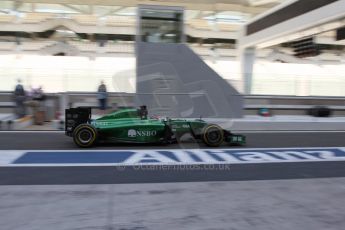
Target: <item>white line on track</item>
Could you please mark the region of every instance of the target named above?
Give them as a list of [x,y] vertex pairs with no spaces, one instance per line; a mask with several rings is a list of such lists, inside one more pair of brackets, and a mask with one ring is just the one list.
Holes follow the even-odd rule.
[[225,148],[212,148],[190,149],[182,149],[166,148],[158,149],[160,148],[148,149],[133,149],[129,148],[119,149],[100,149],[94,148],[86,149],[80,148],[82,149],[78,149],[48,150],[42,150],[32,149],[24,150],[20,149],[18,150],[14,149],[8,150],[0,150],[0,154],[4,152],[18,151],[23,152],[35,151],[36,152],[100,152],[133,151],[185,151],[191,151],[195,150],[210,151],[221,150],[242,151],[264,150],[283,150],[304,149],[311,150],[318,149],[316,150],[333,149],[343,149],[345,152],[345,146],[343,147],[335,146],[331,146],[329,147],[286,147],[258,148],[233,148],[229,147]]

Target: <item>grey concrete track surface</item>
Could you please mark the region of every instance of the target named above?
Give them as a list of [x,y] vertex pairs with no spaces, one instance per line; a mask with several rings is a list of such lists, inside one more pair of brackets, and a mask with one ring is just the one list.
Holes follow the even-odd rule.
[[[195,170],[189,171],[177,170],[167,170],[163,171],[157,170],[146,171],[129,168],[124,171],[118,171],[113,167],[88,167],[84,166],[78,167],[20,167],[16,168],[10,167],[6,167],[0,168],[0,185],[70,184],[102,184],[123,183],[180,182],[203,181],[222,181],[278,179],[309,178],[342,177],[345,176],[345,162],[313,162],[309,163],[260,164],[238,165],[232,165],[231,171],[203,170]],[[298,132],[294,133],[290,132],[264,133],[244,133],[247,137],[248,143],[245,148],[303,147],[328,147],[345,146],[344,142],[345,132],[313,132]],[[70,137],[65,136],[63,132],[0,132],[0,150],[58,150],[62,149],[69,150],[78,149],[75,145]],[[171,145],[120,145],[112,144],[95,146],[92,150],[109,149],[135,149],[190,148],[207,148],[201,143],[182,143]],[[225,145],[221,147],[230,147]]]
[[[247,133],[243,132],[243,134],[247,136],[247,142],[246,148],[257,148],[290,147],[341,147],[345,146],[345,132],[320,132],[316,131],[314,132],[298,132],[294,133],[290,132],[286,132],[266,133],[267,132]],[[77,149],[70,137],[65,136],[63,132],[0,132],[0,150],[52,150],[73,149]],[[177,144],[164,146],[160,145],[156,146],[148,145],[104,145],[95,147],[95,149],[126,149],[130,148],[135,149],[174,148],[207,148],[201,143],[183,143],[180,145]],[[225,144],[224,147],[228,147]]]
[[[61,166],[37,167],[4,167],[0,168],[0,185],[26,185],[71,184],[101,184],[124,183],[149,183],[205,181],[221,181],[283,179],[310,178],[341,177],[345,177],[345,161],[338,162],[309,162],[270,164],[247,164],[231,165],[231,170],[173,170],[138,170],[134,169],[129,166],[126,170],[118,171],[113,166],[87,166],[65,167]],[[345,133],[327,132],[305,132],[303,133],[280,132],[276,133],[243,133],[247,136],[248,142],[245,148],[258,148],[263,147],[267,148],[280,147],[330,147],[344,146],[344,141]],[[0,132],[0,150],[43,150],[78,149],[74,144],[70,137],[65,136],[63,132]],[[96,146],[93,150],[104,149],[135,149],[180,148],[206,148],[206,146],[200,143],[183,143],[172,145],[114,145]],[[225,144],[223,147],[229,147]]]
[[56,186],[0,186],[0,222],[1,230],[40,230],[44,229],[59,230],[99,229],[128,230],[150,230],[173,229],[204,230],[247,230],[251,229],[260,230],[310,230],[340,230],[345,229],[345,178],[324,179],[228,182],[207,182],[163,184],[100,185]]
[[165,169],[158,167],[151,168],[149,167],[143,167],[139,168],[130,166],[75,166],[61,167],[57,166],[37,167],[0,167],[0,185],[55,185],[98,184],[112,184],[135,183],[155,183],[178,182],[224,181],[274,180],[281,179],[322,178],[345,177],[345,161],[329,161],[327,162],[306,162],[274,163],[243,164],[223,165],[215,165],[206,167],[192,168],[176,167],[176,169]]
[[[0,185],[0,230],[39,230],[43,229],[64,230],[90,229],[95,230],[150,230],[173,229],[204,230],[276,230],[305,230],[312,229],[345,230],[345,162],[317,162],[308,163],[273,164],[269,167],[264,164],[233,167],[226,173],[214,174],[216,180],[223,180],[219,176],[228,176],[225,181],[237,176],[244,177],[235,179],[240,181],[177,183],[154,183],[152,175],[144,176],[146,184],[125,184],[106,185],[102,184],[86,185]],[[344,146],[344,133],[311,133],[256,133],[246,134],[248,139],[248,148],[299,147],[311,147]],[[0,137],[0,149],[77,149],[70,138],[65,137],[63,133],[16,133],[1,132]],[[4,184],[11,184],[12,180],[28,179],[27,184],[46,178],[48,182],[54,184],[50,177],[55,173],[44,173],[41,168],[5,168],[0,173]],[[75,172],[50,168],[62,178],[71,179],[79,174],[81,178],[101,179],[114,178],[117,169],[112,168],[109,175],[93,173],[87,168],[79,169]],[[143,149],[162,148],[162,146],[124,146],[108,145],[103,147],[99,146],[94,149],[110,149],[133,148]],[[185,143],[181,145],[166,146],[170,148],[195,148],[199,145]],[[117,178],[125,183],[126,176],[133,179],[132,183],[141,178],[127,174]],[[170,182],[186,180],[185,176],[170,177]],[[30,176],[27,172],[21,173],[20,170],[37,170],[36,176]],[[258,181],[248,180],[251,176],[257,177]],[[202,176],[207,180],[209,173]],[[322,179],[314,179],[317,177],[330,177]],[[287,179],[289,178],[309,178],[307,179]],[[194,177],[198,174],[187,174]],[[105,166],[100,170],[107,170]],[[66,174],[61,177],[63,171]],[[286,180],[276,180],[282,178]]]

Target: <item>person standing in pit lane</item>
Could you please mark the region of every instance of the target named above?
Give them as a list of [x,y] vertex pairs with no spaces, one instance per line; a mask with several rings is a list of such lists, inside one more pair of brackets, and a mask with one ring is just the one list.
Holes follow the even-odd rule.
[[108,95],[107,91],[106,86],[104,83],[104,81],[101,81],[101,83],[98,88],[97,97],[99,101],[99,108],[102,114],[104,114],[107,107],[107,99]]
[[26,113],[24,103],[26,99],[26,94],[23,86],[20,79],[18,79],[17,82],[17,84],[14,91],[13,95],[15,104],[16,104],[15,113],[18,119],[19,118],[24,117]]

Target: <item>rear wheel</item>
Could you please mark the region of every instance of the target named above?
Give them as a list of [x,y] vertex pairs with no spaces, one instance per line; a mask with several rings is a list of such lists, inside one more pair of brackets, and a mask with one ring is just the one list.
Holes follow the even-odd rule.
[[211,124],[204,127],[202,134],[202,139],[205,144],[211,147],[217,147],[221,145],[223,143],[224,139],[224,132],[222,128],[217,125]]
[[92,126],[88,124],[82,124],[78,126],[77,127],[73,133],[73,139],[76,145],[83,148],[90,147],[96,142],[97,138],[97,130]]

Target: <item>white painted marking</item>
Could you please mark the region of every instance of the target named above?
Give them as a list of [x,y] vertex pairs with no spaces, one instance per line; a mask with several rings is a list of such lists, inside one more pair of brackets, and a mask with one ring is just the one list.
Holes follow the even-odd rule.
[[273,151],[267,152],[275,156],[284,158],[286,160],[305,159],[312,160],[316,160],[321,159],[316,157],[305,153],[297,150],[298,151]]
[[127,159],[125,163],[128,164],[136,164],[142,162],[140,161],[154,160],[152,161],[171,163],[175,163],[177,162],[172,159],[167,157],[155,151],[149,151],[151,150],[145,151],[147,150],[143,151],[142,150],[140,151],[133,151],[137,153],[133,155]]
[[318,150],[339,149],[343,151],[345,151],[345,147],[331,146],[329,147],[295,147],[273,148],[214,148],[192,149],[176,149],[172,148],[156,149],[132,149],[128,148],[120,149],[99,149],[95,148],[85,149],[80,148],[78,149],[48,150],[29,149],[25,150],[16,149],[10,150],[0,150],[0,154],[3,152],[15,151],[26,152],[32,152],[30,151],[39,152],[89,152],[93,152],[97,151],[102,152],[106,152],[127,151],[187,151],[191,150],[191,151],[195,150],[210,151],[220,150],[241,151],[247,151],[268,150],[289,150],[293,149],[295,150],[299,149],[308,150]]
[[[168,149],[146,150],[85,150],[31,150],[34,152],[47,152],[47,154],[57,152],[85,152],[85,157],[88,157],[87,152],[109,152],[121,154],[128,157],[123,160],[118,160],[118,162],[100,163],[32,163],[13,164],[14,161],[30,150],[16,151],[12,151],[0,150],[0,166],[5,167],[19,167],[42,166],[124,166],[147,165],[191,165],[200,164],[204,165],[221,164],[241,164],[264,163],[308,162],[344,161],[345,161],[345,147],[326,147],[324,148],[271,148],[249,149],[190,149],[184,150]],[[63,155],[64,159],[68,159],[68,155]],[[171,154],[169,158],[166,154]],[[147,160],[155,162],[147,162]],[[132,152],[133,155],[127,152]]]
[[233,156],[226,153],[220,149],[221,150],[208,150],[204,151],[212,155],[215,154],[221,158],[225,160],[224,161],[230,162],[235,161],[238,159]]
[[10,164],[14,161],[26,153],[23,151],[4,150],[3,150],[1,151],[0,152],[0,165],[3,165]]
[[240,159],[244,161],[255,162],[263,162],[267,161],[276,162],[277,160],[278,159],[264,153],[258,152],[253,152],[247,151],[249,152],[239,152],[238,154]]

